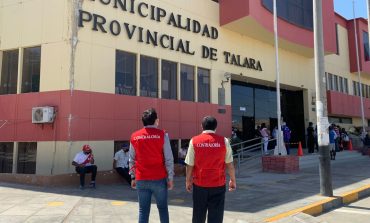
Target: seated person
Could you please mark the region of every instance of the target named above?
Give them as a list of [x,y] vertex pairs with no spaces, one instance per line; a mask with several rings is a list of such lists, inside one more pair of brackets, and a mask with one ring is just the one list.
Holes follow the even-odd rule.
[[84,189],[85,181],[85,174],[88,173],[92,173],[91,177],[91,181],[89,186],[93,188],[96,186],[95,181],[97,173],[97,166],[92,164],[94,164],[94,156],[93,156],[91,147],[88,145],[84,145],[81,152],[77,153],[73,160],[72,165],[76,167],[76,172],[79,173],[80,177],[80,189]]
[[178,162],[183,165],[187,165],[185,163],[185,156],[186,158],[188,148],[187,147],[183,147],[181,148],[180,149],[178,155]]
[[113,166],[118,173],[126,180],[129,185],[131,185],[131,177],[129,174],[129,163],[128,165],[129,159],[129,145],[128,143],[124,143],[121,147],[121,149],[115,153],[114,157]]

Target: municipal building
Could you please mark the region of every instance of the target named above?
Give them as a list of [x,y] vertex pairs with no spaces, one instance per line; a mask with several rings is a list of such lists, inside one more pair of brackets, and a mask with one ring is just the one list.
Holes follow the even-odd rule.
[[[187,146],[191,137],[201,132],[201,119],[206,115],[216,116],[218,123],[217,133],[230,138],[232,128],[236,129],[239,137],[244,140],[254,138],[255,127],[265,122],[271,130],[277,125],[276,105],[275,60],[273,25],[272,0],[0,0],[0,180],[38,184],[51,184],[66,181],[75,170],[71,163],[74,156],[86,143],[92,146],[98,170],[107,175],[112,168],[112,160],[114,153],[124,142],[128,141],[132,132],[142,127],[141,114],[146,109],[152,107],[158,111],[161,127],[169,133],[176,163],[179,149]],[[361,18],[349,20],[334,12],[333,0],[323,0],[323,9],[327,106],[329,121],[347,129],[354,126],[361,126],[360,87],[357,76],[361,72],[362,94],[364,98],[365,118],[370,120],[370,59],[367,20]],[[314,64],[313,15],[312,0],[277,1],[278,21],[282,117],[292,131],[292,142],[305,141],[305,130],[310,122],[316,123]],[[355,29],[359,48],[359,71],[357,67]]]

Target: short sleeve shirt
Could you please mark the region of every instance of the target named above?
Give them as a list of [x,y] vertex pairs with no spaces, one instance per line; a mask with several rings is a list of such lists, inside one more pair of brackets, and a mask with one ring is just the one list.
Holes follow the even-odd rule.
[[122,150],[120,150],[116,152],[114,156],[114,160],[116,160],[116,166],[119,167],[124,168],[128,168],[129,157],[129,153],[128,152],[126,153]]
[[[195,153],[192,141],[192,139],[189,144],[188,151],[188,152],[185,159],[185,163],[190,166],[194,166],[194,163]],[[226,152],[225,159],[225,163],[229,163],[233,162],[232,150],[228,139],[226,137],[225,140]],[[203,133],[215,133],[214,131],[206,130],[208,131],[203,131]]]
[[[85,154],[82,152],[80,152],[76,154],[73,160],[75,162],[79,164],[85,163],[83,162],[88,158],[89,154]],[[87,163],[86,166],[90,166],[91,164],[92,163]]]

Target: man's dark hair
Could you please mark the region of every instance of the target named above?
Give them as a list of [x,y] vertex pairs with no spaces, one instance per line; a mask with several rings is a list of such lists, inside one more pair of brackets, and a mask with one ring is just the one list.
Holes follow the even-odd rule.
[[217,122],[216,118],[215,118],[211,116],[207,116],[203,118],[202,122],[202,126],[203,130],[212,130],[212,131],[216,130],[217,126]]
[[157,118],[157,114],[155,109],[154,108],[150,108],[150,109],[145,110],[142,115],[142,121],[144,126],[153,125],[154,125]]

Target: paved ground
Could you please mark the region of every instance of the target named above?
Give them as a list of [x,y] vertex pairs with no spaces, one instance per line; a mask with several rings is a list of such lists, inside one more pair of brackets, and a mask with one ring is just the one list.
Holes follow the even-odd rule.
[[[126,184],[120,185],[99,186],[95,189],[88,189],[81,191],[76,187],[64,187],[58,188],[38,187],[0,183],[0,223],[25,222],[85,222],[137,222],[138,208],[136,191],[129,188]],[[224,223],[261,222],[272,216],[307,205],[326,198],[319,195],[319,183],[318,154],[302,156],[300,163],[302,169],[296,174],[282,174],[262,173],[259,161],[244,163],[237,181],[237,192],[227,193]],[[356,152],[340,152],[332,165],[334,196],[370,184],[370,158],[362,156]],[[191,222],[191,194],[184,192],[184,178],[180,177],[175,179],[175,189],[169,193],[170,213],[171,222],[182,223]],[[302,214],[293,217],[302,219],[295,221],[291,219],[279,222],[317,222]],[[150,222],[156,223],[160,220],[155,206],[153,203],[151,213]]]
[[361,223],[370,222],[370,197],[369,197],[362,200],[355,202],[351,204],[324,214],[320,216],[316,218],[319,219],[329,223]]

